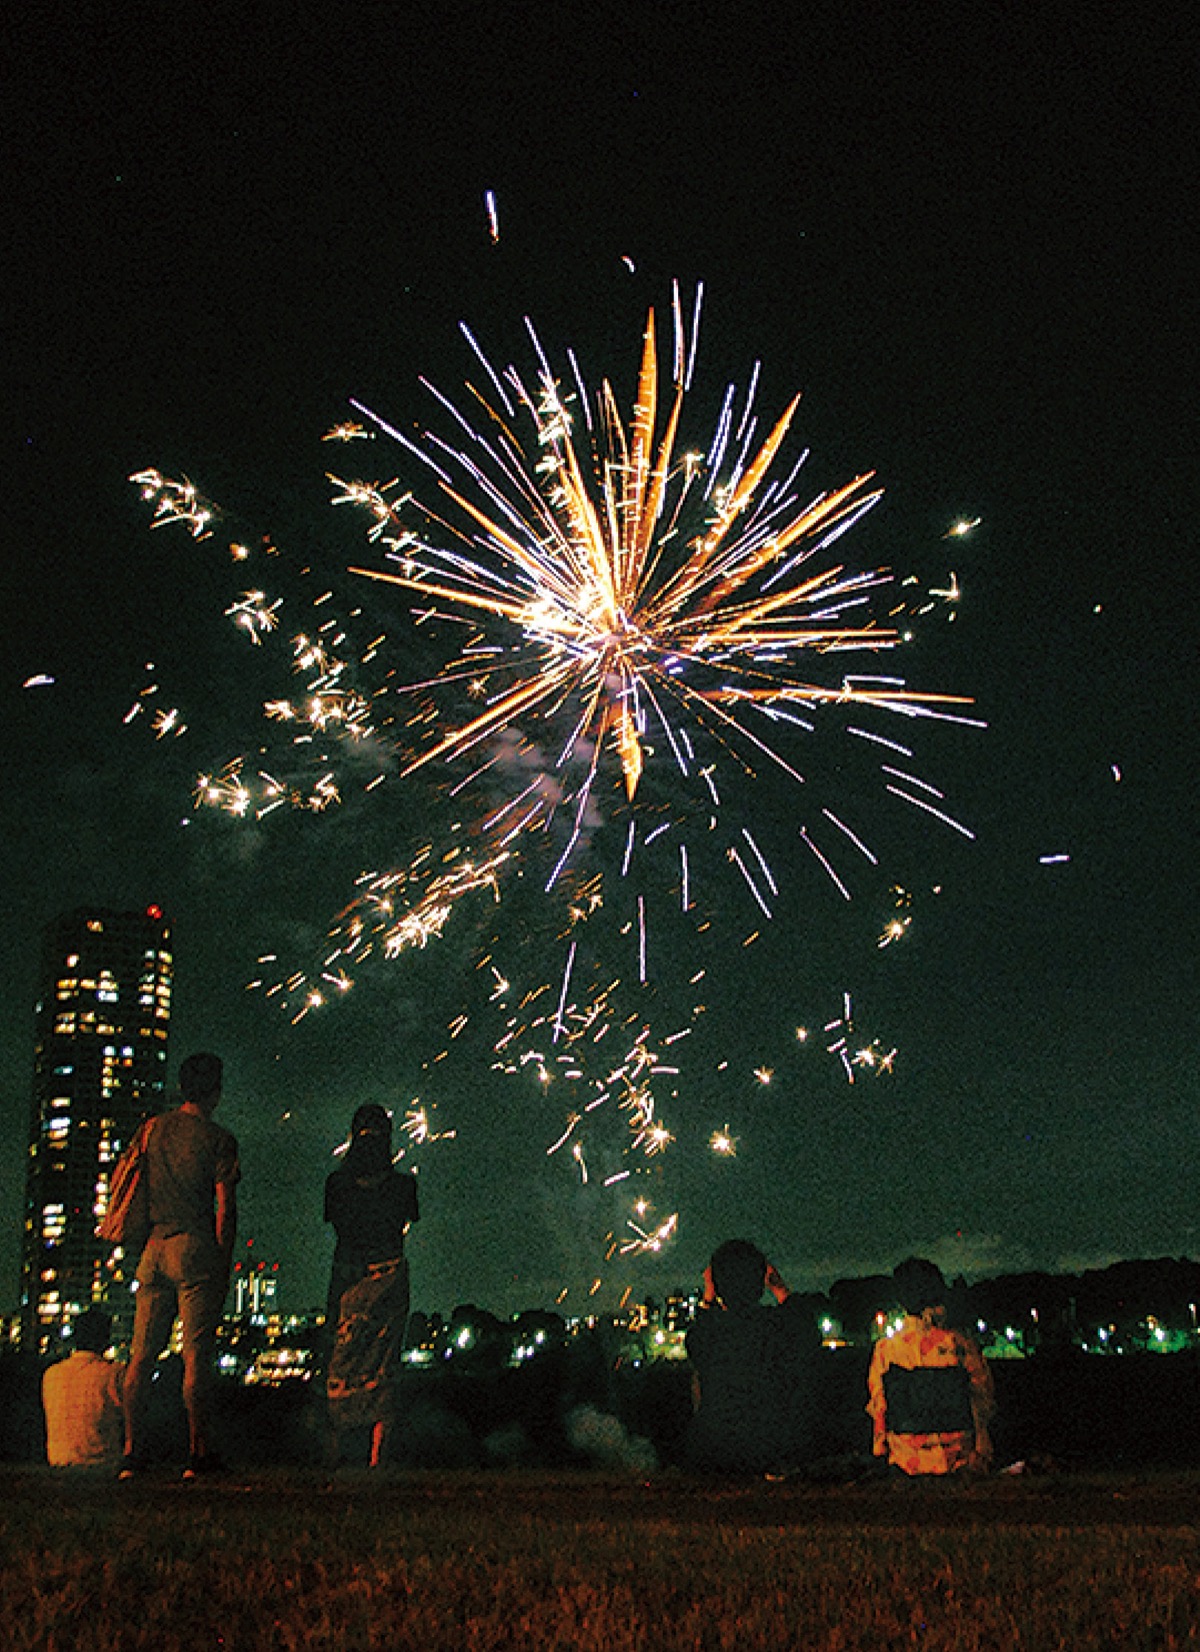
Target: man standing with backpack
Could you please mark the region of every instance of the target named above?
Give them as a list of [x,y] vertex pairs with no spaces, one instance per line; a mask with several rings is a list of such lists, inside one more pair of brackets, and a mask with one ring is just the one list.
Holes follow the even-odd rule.
[[141,1467],[144,1404],[155,1362],[167,1345],[176,1316],[180,1319],[184,1401],[188,1413],[190,1454],[185,1479],[220,1468],[209,1439],[215,1336],[228,1287],[236,1227],[236,1184],[240,1176],[236,1138],[212,1120],[221,1097],[223,1068],[218,1056],[201,1052],[185,1059],[179,1074],[180,1106],[156,1118],[146,1140],[145,1157],[150,1233],[138,1265],[134,1331],[124,1390],[125,1450],[120,1477],[127,1478]]

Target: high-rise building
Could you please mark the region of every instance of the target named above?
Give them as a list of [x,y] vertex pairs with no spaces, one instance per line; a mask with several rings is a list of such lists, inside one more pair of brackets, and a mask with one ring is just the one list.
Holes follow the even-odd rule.
[[112,1166],[143,1117],[161,1109],[166,1086],[172,975],[171,929],[160,908],[132,912],[81,908],[54,921],[46,931],[36,1007],[34,1069],[21,1282],[22,1339],[25,1346],[44,1352],[73,1317],[93,1303],[102,1303],[122,1321],[130,1315],[129,1261],[95,1238],[95,1226],[106,1207]]

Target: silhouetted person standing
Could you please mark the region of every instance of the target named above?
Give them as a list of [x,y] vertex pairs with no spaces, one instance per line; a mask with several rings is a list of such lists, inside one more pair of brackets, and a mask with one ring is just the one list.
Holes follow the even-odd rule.
[[157,1358],[167,1346],[176,1316],[181,1322],[183,1393],[189,1424],[189,1462],[185,1478],[220,1468],[209,1438],[215,1335],[228,1287],[237,1220],[236,1186],[240,1173],[236,1138],[212,1120],[222,1092],[223,1065],[218,1056],[201,1052],[185,1059],[179,1073],[180,1106],[156,1118],[147,1139],[146,1154],[151,1230],[136,1273],[137,1289],[131,1356],[125,1382],[125,1450],[122,1478],[141,1467],[143,1413],[146,1391]]
[[330,1419],[336,1434],[348,1428],[371,1428],[370,1465],[377,1468],[384,1461],[388,1431],[394,1415],[394,1381],[410,1305],[408,1265],[403,1252],[406,1230],[419,1215],[416,1178],[393,1167],[391,1116],[383,1106],[368,1103],[355,1112],[343,1163],[326,1178],[324,1219],[333,1225],[337,1237],[328,1298],[327,1321],[336,1331],[327,1380]]

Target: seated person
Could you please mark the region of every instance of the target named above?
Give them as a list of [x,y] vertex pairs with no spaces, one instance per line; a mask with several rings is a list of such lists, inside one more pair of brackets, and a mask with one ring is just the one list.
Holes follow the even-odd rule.
[[85,1310],[73,1323],[73,1353],[45,1370],[42,1385],[48,1463],[57,1467],[115,1467],[120,1460],[123,1442],[122,1388],[124,1369],[103,1357],[111,1335],[111,1318],[96,1308]]
[[987,1426],[995,1406],[991,1373],[973,1338],[946,1325],[946,1284],[934,1263],[913,1257],[893,1270],[898,1292],[906,1315],[895,1335],[881,1337],[875,1346],[870,1367],[868,1412],[874,1421],[874,1455],[887,1457],[890,1466],[910,1476],[950,1474],[964,1470],[987,1470],[993,1453]]
[[[785,1471],[799,1465],[811,1451],[811,1438],[819,1412],[821,1341],[810,1309],[791,1296],[781,1277],[759,1249],[747,1240],[731,1240],[719,1246],[706,1270],[704,1301],[685,1341],[693,1369],[694,1412],[685,1449],[686,1466],[703,1471],[734,1473]],[[776,1298],[775,1308],[760,1304],[765,1289]]]

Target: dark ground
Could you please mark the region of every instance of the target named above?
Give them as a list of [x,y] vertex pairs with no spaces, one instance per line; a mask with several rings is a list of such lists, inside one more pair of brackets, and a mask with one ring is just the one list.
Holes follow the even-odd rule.
[[[266,1468],[232,1471],[214,1480],[187,1483],[165,1468],[119,1488],[121,1501],[157,1505],[165,1498],[199,1502],[233,1495],[245,1512],[300,1510],[316,1499],[325,1510],[353,1509],[364,1502],[393,1516],[495,1506],[515,1518],[656,1524],[664,1519],[692,1526],[776,1527],[812,1523],[827,1527],[971,1529],[1092,1526],[1184,1528],[1200,1527],[1200,1473],[1163,1470],[995,1475],[983,1480],[925,1483],[879,1480],[832,1486],[798,1480],[706,1481],[670,1470],[649,1476],[526,1470],[404,1470],[380,1475],[370,1471]],[[20,1508],[34,1512],[45,1501],[48,1481],[63,1485],[68,1476],[40,1465],[0,1468],[7,1524],[21,1525]],[[108,1476],[70,1474],[71,1505],[100,1512],[110,1508],[118,1494]]]
[[1056,1472],[924,1485],[879,1481],[821,1486],[798,1481],[704,1482],[673,1471],[616,1474],[545,1469],[339,1471],[242,1465],[218,1479],[185,1482],[165,1467],[127,1483],[33,1467],[0,1468],[0,1552],[6,1576],[6,1647],[15,1652],[296,1652],[317,1647],[344,1652],[505,1652],[536,1647],[542,1652],[775,1652],[790,1646],[813,1652],[1043,1652],[1110,1647],[1116,1652],[1166,1652],[1200,1645],[1200,1586],[1196,1568],[1200,1475],[1193,1471]]

